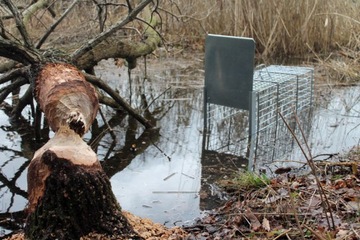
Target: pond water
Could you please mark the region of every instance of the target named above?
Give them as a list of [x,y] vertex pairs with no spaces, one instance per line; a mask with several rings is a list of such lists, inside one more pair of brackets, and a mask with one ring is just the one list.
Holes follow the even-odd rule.
[[[102,61],[96,69],[96,74],[104,79],[137,109],[142,110],[143,114],[157,120],[158,131],[148,132],[132,118],[127,116],[120,111],[115,115],[111,108],[101,107],[112,132],[107,131],[108,127],[100,116],[90,132],[85,135],[85,139],[96,151],[104,169],[110,178],[113,190],[123,209],[142,217],[148,217],[156,222],[170,226],[187,224],[201,215],[203,209],[211,207],[211,194],[218,193],[215,186],[211,184],[212,175],[221,177],[232,172],[226,169],[233,167],[221,160],[227,157],[215,156],[209,171],[208,164],[202,165],[203,150],[202,146],[203,126],[203,61],[195,56],[190,60],[168,59],[160,59],[148,61],[146,72],[144,63],[139,63],[138,67],[132,71],[130,81],[127,71],[122,62],[112,60]],[[26,206],[27,175],[27,166],[34,152],[42,143],[36,143],[31,127],[32,121],[29,109],[24,110],[25,119],[20,123],[10,123],[4,106],[0,112],[0,218],[0,236],[18,228],[17,217]],[[311,128],[309,141],[314,155],[325,153],[335,153],[349,149],[359,143],[360,129],[360,86],[335,89],[327,88],[319,94],[319,103],[315,106],[311,121]],[[292,159],[302,159],[296,146],[290,154]],[[16,220],[4,221],[12,218]],[[5,100],[10,103],[11,99]]]

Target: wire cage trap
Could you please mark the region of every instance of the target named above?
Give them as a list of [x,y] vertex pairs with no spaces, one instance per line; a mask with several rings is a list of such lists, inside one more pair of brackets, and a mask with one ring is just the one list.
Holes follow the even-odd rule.
[[[280,115],[281,114],[293,130],[297,132],[295,116],[299,119],[301,128],[307,132],[308,128],[307,121],[310,117],[314,92],[314,72],[312,67],[284,66],[277,65],[265,66],[260,66],[254,70],[241,67],[246,62],[253,65],[253,49],[246,55],[240,45],[238,54],[233,48],[229,52],[221,48],[221,44],[229,44],[227,37],[212,34],[206,42],[213,41],[217,44],[206,44],[206,51],[212,51],[217,54],[206,54],[205,75],[204,128],[204,134],[203,149],[207,151],[214,151],[247,157],[249,170],[259,170],[260,166],[286,157],[294,143],[293,139]],[[233,52],[236,57],[229,60],[242,65],[231,64],[235,68],[229,70],[229,63],[225,62]],[[228,82],[220,83],[227,77],[224,71],[235,77]],[[237,89],[233,86],[242,81],[246,81],[245,89],[243,84]],[[244,42],[251,43],[251,39],[238,38],[238,42]],[[229,101],[224,103],[221,99],[225,94]],[[230,89],[225,90],[220,88],[228,85],[232,85]],[[222,72],[221,76],[214,76],[214,71]],[[214,55],[222,60],[210,60]],[[219,57],[219,51],[224,54],[224,58]],[[206,69],[211,69],[209,77]],[[227,65],[225,71],[221,64]],[[246,71],[246,73],[237,74],[242,71]],[[230,39],[234,44],[234,37]],[[243,58],[237,62],[236,58]],[[211,92],[221,91],[215,94]]]

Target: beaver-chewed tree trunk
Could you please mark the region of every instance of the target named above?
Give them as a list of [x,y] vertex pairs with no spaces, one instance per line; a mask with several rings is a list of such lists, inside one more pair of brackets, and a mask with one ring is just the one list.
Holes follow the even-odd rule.
[[98,101],[95,89],[90,84],[86,82],[81,72],[69,64],[57,63],[49,63],[39,67],[35,85],[35,94],[38,102],[55,134],[45,145],[36,152],[29,166],[28,174],[29,212],[25,229],[25,234],[28,239],[77,239],[90,233],[95,233],[116,236],[116,239],[140,239],[129,224],[126,218],[122,215],[120,207],[112,192],[110,183],[99,162],[95,153],[82,139],[81,137],[89,128],[96,116],[98,108]]

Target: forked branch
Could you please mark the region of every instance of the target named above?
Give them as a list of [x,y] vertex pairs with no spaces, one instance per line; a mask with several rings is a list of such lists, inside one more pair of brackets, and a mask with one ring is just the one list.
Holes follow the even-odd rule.
[[123,27],[134,19],[146,6],[152,2],[152,0],[144,0],[135,8],[131,11],[125,19],[119,22],[93,39],[74,52],[71,56],[74,62],[87,52],[92,49],[101,42],[107,38],[115,32]]

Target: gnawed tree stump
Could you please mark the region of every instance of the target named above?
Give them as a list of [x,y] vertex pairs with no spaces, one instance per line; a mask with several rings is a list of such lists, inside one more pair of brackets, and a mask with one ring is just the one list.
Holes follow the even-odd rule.
[[82,73],[73,66],[69,64],[59,63],[50,63],[41,67],[35,82],[35,94],[38,102],[48,121],[51,128],[55,132],[62,126],[68,126],[81,136],[88,130],[96,116],[99,106],[99,102],[94,87],[86,81]]
[[81,72],[69,64],[57,63],[50,63],[40,67],[35,83],[35,93],[38,101],[51,127],[55,132],[55,136],[36,152],[29,166],[28,174],[29,212],[25,229],[25,234],[28,239],[77,239],[93,232],[108,235],[115,235],[117,239],[140,239],[121,212],[121,208],[112,192],[110,183],[97,158],[95,152],[80,138],[89,128],[96,116],[98,108],[98,99],[94,88],[86,82]]

